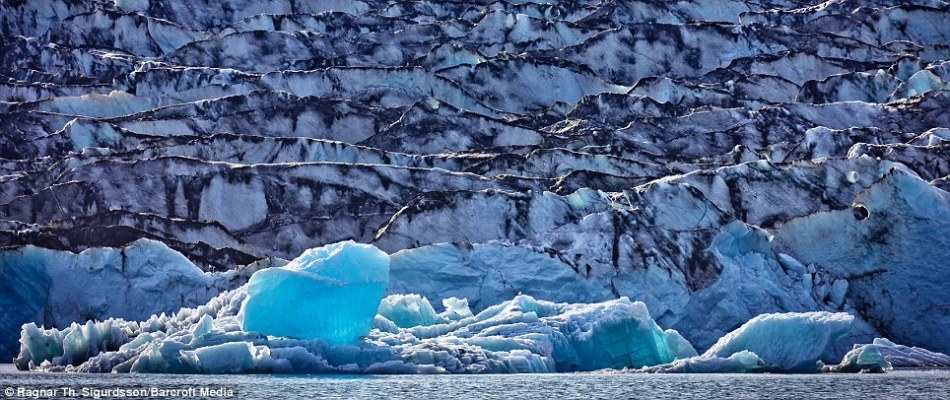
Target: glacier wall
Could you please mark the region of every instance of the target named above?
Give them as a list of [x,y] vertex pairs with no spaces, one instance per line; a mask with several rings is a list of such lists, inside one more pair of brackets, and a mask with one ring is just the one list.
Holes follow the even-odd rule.
[[[237,288],[258,268],[277,266],[311,248],[346,240],[375,245],[392,257],[388,294],[419,294],[392,304],[420,306],[420,315],[393,316],[397,325],[475,315],[521,294],[556,303],[603,303],[624,297],[645,303],[659,327],[676,330],[700,351],[761,313],[844,312],[854,316],[852,327],[821,359],[839,359],[855,345],[884,337],[906,345],[950,353],[942,333],[948,329],[948,193],[950,189],[950,6],[945,0],[801,1],[780,0],[504,2],[233,0],[41,0],[0,2],[0,306],[0,359],[13,357],[22,324],[32,322],[50,329],[114,317],[136,320],[201,304],[224,290]],[[768,359],[736,353],[731,356],[685,362],[680,367],[763,368]],[[239,365],[260,355],[248,348]],[[196,354],[211,363],[217,352]]]

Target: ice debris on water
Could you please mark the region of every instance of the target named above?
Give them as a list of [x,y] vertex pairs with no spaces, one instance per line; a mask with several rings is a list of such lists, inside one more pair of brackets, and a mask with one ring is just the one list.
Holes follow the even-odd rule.
[[369,245],[343,242],[309,250],[286,266],[256,271],[246,286],[218,296],[202,307],[183,309],[176,314],[155,316],[141,323],[116,319],[44,331],[32,323],[25,326],[21,335],[21,352],[16,361],[19,367],[89,371],[199,373],[439,372],[444,373],[576,371],[654,365],[697,354],[690,344],[675,331],[661,329],[650,316],[644,303],[622,298],[594,304],[554,303],[520,295],[473,315],[464,299],[444,299],[445,312],[438,314],[427,299],[414,294],[393,295],[381,300],[388,278],[388,255]]
[[950,356],[920,348],[898,345],[885,338],[875,338],[871,344],[860,344],[854,345],[853,349],[845,355],[842,361],[837,365],[825,366],[824,371],[843,372],[884,372],[896,368],[943,368],[950,367]]
[[[389,274],[389,256],[373,246],[347,241],[311,249],[285,266],[256,271],[247,285],[221,294],[198,308],[184,308],[171,315],[162,314],[141,322],[112,319],[59,329],[43,329],[30,322],[21,329],[20,353],[15,361],[18,368],[57,371],[181,373],[509,373],[587,371],[613,369],[641,372],[820,372],[821,358],[831,345],[850,331],[854,317],[846,313],[816,312],[763,314],[732,330],[701,356],[676,330],[664,330],[653,320],[644,303],[623,297],[598,303],[556,303],[519,295],[473,314],[464,298],[445,298],[440,314],[425,297],[415,294],[396,294],[383,298]],[[886,371],[892,364],[937,366],[950,364],[947,356],[878,339],[873,344],[856,346],[839,366],[823,367],[828,372]]]

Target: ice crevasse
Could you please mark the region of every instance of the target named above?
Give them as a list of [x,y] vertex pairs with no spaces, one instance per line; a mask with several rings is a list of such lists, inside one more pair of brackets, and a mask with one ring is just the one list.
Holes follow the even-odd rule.
[[586,371],[610,368],[644,372],[819,372],[819,357],[833,342],[847,333],[854,318],[845,313],[814,312],[760,315],[727,335],[701,356],[677,331],[661,329],[651,317],[644,303],[624,298],[589,304],[556,303],[520,295],[473,314],[464,299],[445,298],[441,314],[422,296],[402,293],[383,298],[388,280],[389,256],[375,247],[348,241],[308,250],[287,265],[257,271],[245,286],[218,295],[203,306],[182,309],[171,315],[161,314],[140,322],[117,319],[73,325],[64,329],[42,329],[31,323],[22,327],[17,368],[95,372],[227,373],[484,373]]

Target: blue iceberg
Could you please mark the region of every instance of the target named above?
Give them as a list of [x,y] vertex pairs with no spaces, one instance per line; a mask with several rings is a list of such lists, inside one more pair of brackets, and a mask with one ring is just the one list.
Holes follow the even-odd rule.
[[242,305],[240,315],[241,325],[245,331],[255,331],[267,335],[289,337],[301,339],[321,339],[330,344],[341,345],[353,343],[370,331],[382,298],[388,285],[390,256],[373,246],[347,241],[308,250],[285,266],[257,271],[247,285],[247,296]]

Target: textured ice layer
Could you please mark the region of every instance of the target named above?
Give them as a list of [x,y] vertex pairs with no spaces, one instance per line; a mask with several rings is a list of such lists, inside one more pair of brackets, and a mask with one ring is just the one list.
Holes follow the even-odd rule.
[[866,345],[876,347],[889,362],[896,368],[909,367],[926,367],[930,368],[937,367],[950,367],[950,356],[942,353],[930,351],[919,347],[911,347],[897,344],[885,338],[875,338],[872,344]]
[[285,266],[263,270],[255,273],[247,284],[247,296],[243,303],[239,317],[244,330],[270,335],[307,339],[321,339],[333,345],[350,344],[367,334],[373,325],[373,320],[389,281],[389,255],[370,245],[346,241],[308,250]]

